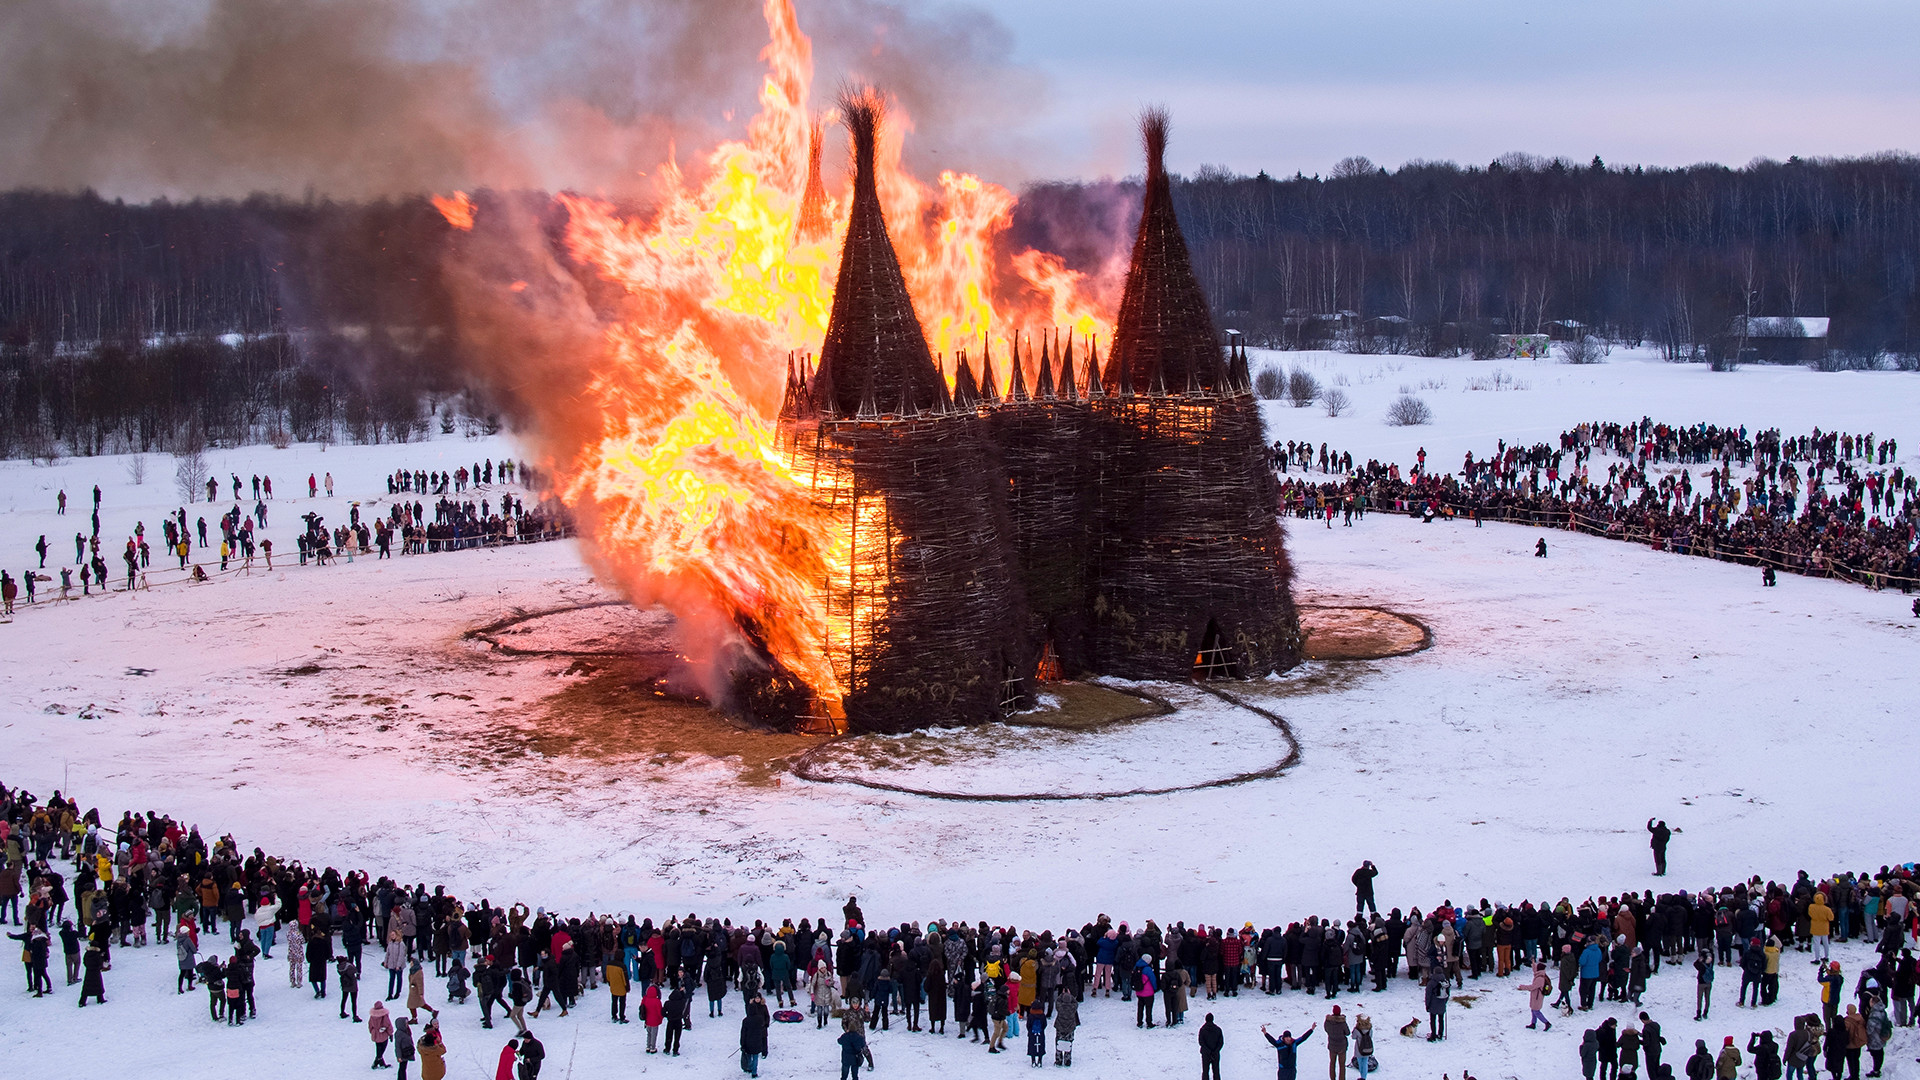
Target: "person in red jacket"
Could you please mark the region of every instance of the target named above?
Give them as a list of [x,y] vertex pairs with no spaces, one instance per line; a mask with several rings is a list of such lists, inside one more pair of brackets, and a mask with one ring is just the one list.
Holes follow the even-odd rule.
[[658,983],[648,983],[643,995],[643,1017],[647,1032],[647,1053],[657,1053],[657,1041],[660,1029],[664,1021],[664,1011]]

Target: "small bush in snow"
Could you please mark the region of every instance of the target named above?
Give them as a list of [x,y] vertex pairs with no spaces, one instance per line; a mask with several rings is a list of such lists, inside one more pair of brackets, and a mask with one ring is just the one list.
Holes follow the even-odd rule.
[[1276,400],[1283,396],[1285,385],[1285,376],[1277,369],[1269,367],[1263,369],[1256,375],[1254,386],[1259,399]]
[[1416,426],[1430,424],[1433,418],[1431,408],[1422,400],[1409,394],[1403,394],[1390,405],[1387,416],[1387,422],[1394,426]]
[[1320,402],[1328,417],[1337,417],[1350,406],[1350,400],[1347,394],[1342,390],[1335,388],[1324,391],[1320,396]]
[[1287,373],[1286,390],[1287,398],[1294,407],[1303,408],[1311,405],[1318,396],[1320,391],[1318,382],[1312,375],[1300,368],[1295,368]]
[[1557,343],[1554,347],[1563,362],[1570,364],[1594,364],[1602,362],[1610,352],[1610,345],[1601,338],[1591,335],[1584,335],[1576,339]]
[[131,483],[137,486],[144,484],[147,463],[144,454],[134,454],[128,460],[126,464],[127,475]]

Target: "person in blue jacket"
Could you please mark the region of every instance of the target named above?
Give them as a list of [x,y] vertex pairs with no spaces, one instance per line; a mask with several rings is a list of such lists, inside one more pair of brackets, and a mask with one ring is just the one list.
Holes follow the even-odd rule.
[[1296,1037],[1287,1029],[1276,1039],[1269,1031],[1267,1025],[1262,1025],[1261,1033],[1276,1050],[1278,1067],[1277,1080],[1297,1080],[1297,1048],[1311,1037],[1318,1023],[1308,1027],[1304,1033]]
[[860,1067],[868,1056],[868,1046],[863,1026],[848,1026],[838,1039],[841,1049],[841,1080],[859,1080]]
[[1605,959],[1604,950],[1600,947],[1597,937],[1588,941],[1581,954],[1579,962],[1580,981],[1579,990],[1581,1011],[1590,1010],[1594,1004],[1597,985]]

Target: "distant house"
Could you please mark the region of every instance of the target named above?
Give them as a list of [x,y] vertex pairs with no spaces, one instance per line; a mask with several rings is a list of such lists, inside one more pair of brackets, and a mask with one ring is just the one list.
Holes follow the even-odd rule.
[[1391,339],[1404,338],[1408,333],[1409,320],[1402,316],[1390,315],[1366,319],[1361,324],[1362,332],[1372,336]]
[[1589,332],[1587,325],[1577,320],[1566,319],[1547,322],[1546,327],[1549,338],[1553,341],[1573,341],[1583,339]]
[[1758,363],[1806,364],[1815,362],[1826,356],[1830,321],[1825,317],[1765,316],[1736,316],[1725,334],[1716,340],[1715,347],[1722,357],[1734,355],[1737,350],[1739,362]]

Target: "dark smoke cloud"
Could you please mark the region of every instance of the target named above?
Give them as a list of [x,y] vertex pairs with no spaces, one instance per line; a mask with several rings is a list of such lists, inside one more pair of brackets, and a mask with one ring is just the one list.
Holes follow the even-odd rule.
[[[643,189],[641,176],[676,151],[683,161],[720,136],[737,132],[756,106],[766,34],[758,0],[15,0],[0,9],[0,186],[95,190],[126,198],[239,196],[258,191],[351,198],[475,186],[627,192]],[[1026,153],[1011,118],[1042,89],[1041,79],[1005,64],[1009,35],[989,15],[963,7],[916,14],[877,0],[801,0],[798,18],[815,45],[817,104],[848,78],[872,79],[899,97],[917,123],[909,154],[914,165],[982,170],[1013,180]]]

